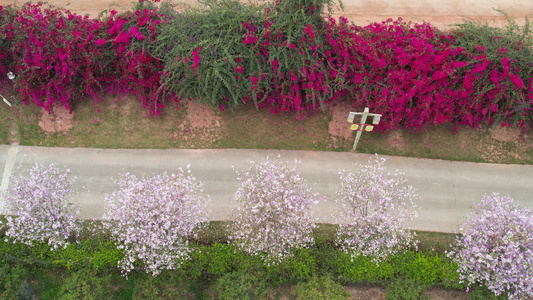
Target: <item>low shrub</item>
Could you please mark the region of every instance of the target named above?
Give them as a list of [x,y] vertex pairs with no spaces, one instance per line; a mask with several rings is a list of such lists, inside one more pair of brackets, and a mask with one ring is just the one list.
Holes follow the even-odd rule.
[[25,284],[28,277],[28,271],[27,267],[20,263],[12,264],[5,260],[0,259],[0,299],[18,299],[21,295],[21,289]]
[[58,299],[63,299],[67,300],[74,299],[86,299],[91,300],[108,299],[111,293],[109,284],[110,282],[110,275],[105,275],[89,269],[84,268],[69,274],[71,275],[64,280],[58,295]]
[[220,277],[217,281],[217,286],[218,298],[230,300],[231,299],[260,299],[265,298],[268,291],[265,285],[265,281],[259,278],[255,275],[248,272],[237,271],[237,272],[228,273]]
[[334,281],[330,276],[319,277],[313,276],[306,282],[298,284],[293,294],[295,295],[297,299],[316,299],[333,300],[337,300],[350,299],[351,293],[347,291],[343,290],[342,286]]
[[343,253],[343,254],[339,256],[340,269],[339,270],[339,278],[346,283],[356,283],[361,282],[378,283],[391,278],[395,275],[395,270],[392,264],[388,261],[382,261],[378,263],[369,256],[357,255],[354,253]]
[[242,256],[235,246],[231,244],[214,243],[213,245],[208,246],[202,245],[194,247],[193,246],[190,255],[192,263],[188,263],[184,265],[188,272],[192,277],[197,278],[205,277],[210,278],[223,275],[231,272],[239,268],[239,265],[242,261]]
[[425,289],[425,285],[415,280],[409,279],[398,279],[394,280],[387,286],[385,300],[428,300],[431,298],[429,296],[424,294]]

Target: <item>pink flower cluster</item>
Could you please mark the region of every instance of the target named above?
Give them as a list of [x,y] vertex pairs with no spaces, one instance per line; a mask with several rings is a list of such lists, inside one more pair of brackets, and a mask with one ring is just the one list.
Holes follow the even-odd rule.
[[[426,126],[448,123],[477,126],[483,122],[503,121],[505,125],[514,125],[528,131],[533,125],[533,77],[524,70],[524,62],[509,59],[506,48],[499,49],[496,57],[480,44],[469,50],[454,46],[454,33],[442,34],[428,23],[414,24],[392,19],[362,27],[349,24],[345,18],[317,21],[315,7],[300,7],[291,19],[291,26],[286,25],[286,16],[278,0],[266,8],[261,16],[238,21],[242,43],[238,55],[227,54],[217,70],[213,71],[209,58],[217,55],[199,46],[174,58],[163,55],[159,49],[169,49],[170,45],[157,45],[158,37],[168,20],[155,9],[142,8],[120,14],[115,11],[97,20],[73,14],[67,10],[44,7],[42,3],[26,4],[18,11],[10,6],[0,8],[0,36],[5,39],[0,52],[0,72],[13,71],[17,77],[17,87],[25,103],[32,102],[49,110],[57,103],[71,109],[76,102],[90,95],[97,104],[105,93],[134,93],[150,114],[158,114],[168,98],[178,101],[176,95],[212,97],[208,101],[219,107],[251,101],[274,112],[316,109],[340,97],[358,107],[367,107],[383,116],[379,129],[384,131],[402,127],[420,129]],[[192,88],[186,94],[181,91],[196,84],[214,89]],[[209,41],[200,41],[199,45],[208,45]],[[209,79],[218,81],[210,86]],[[519,50],[527,47],[518,44]]]
[[78,220],[79,211],[69,202],[75,194],[74,185],[77,177],[71,177],[69,168],[61,169],[53,164],[46,166],[36,163],[29,171],[28,176],[20,176],[13,179],[8,190],[5,195],[7,227],[6,236],[16,241],[32,246],[34,242],[46,242],[53,249],[68,246],[68,238],[75,237],[80,228]]
[[480,203],[475,205],[475,212],[462,227],[463,234],[457,238],[454,250],[447,255],[457,262],[460,279],[468,284],[468,286],[482,284],[497,295],[505,294],[511,299],[524,299],[533,296],[533,210],[523,207],[511,197],[493,193],[482,198]]
[[391,173],[386,170],[384,158],[376,156],[375,159],[369,161],[368,165],[355,165],[355,171],[340,170],[339,174],[341,183],[338,193],[337,204],[340,208],[339,213],[335,215],[336,221],[339,225],[337,233],[338,237],[337,243],[353,256],[362,255],[369,256],[378,262],[401,250],[415,245],[412,233],[404,228],[404,223],[413,219],[417,216],[416,207],[414,200],[418,198],[412,186],[406,185],[406,180],[403,173]]
[[249,170],[242,173],[238,179],[240,183],[235,195],[235,199],[239,205],[234,211],[233,216],[230,239],[243,250],[254,255],[260,255],[269,263],[278,263],[290,255],[291,248],[306,246],[313,242],[311,234],[315,225],[311,208],[318,203],[318,195],[311,193],[304,180],[297,171],[295,166],[290,166],[285,162],[271,160],[268,158],[264,161],[257,164],[253,162]]
[[0,61],[0,70],[15,72],[16,78],[16,86],[25,104],[32,102],[52,112],[53,105],[62,105],[71,110],[76,103],[91,96],[97,104],[105,93],[127,92],[137,95],[142,104],[152,113],[158,114],[162,106],[162,97],[165,91],[160,89],[160,79],[163,69],[162,63],[146,51],[134,50],[131,45],[136,42],[154,43],[157,29],[162,20],[156,11],[144,10],[119,14],[115,11],[111,11],[110,15],[102,20],[76,15],[67,10],[52,7],[48,8],[40,2],[36,4],[28,3],[16,10],[10,6],[4,7],[0,6],[0,35],[6,38],[10,47],[2,49],[2,55],[13,59]]
[[188,239],[194,237],[193,230],[208,220],[206,206],[209,199],[201,195],[201,184],[191,174],[190,170],[179,169],[177,174],[169,175],[165,173],[148,178],[144,177],[140,179],[128,173],[122,175],[117,182],[120,189],[104,196],[107,203],[107,212],[104,216],[104,227],[110,231],[114,240],[119,243],[118,249],[123,249],[125,256],[123,260],[119,262],[119,266],[126,275],[134,269],[134,264],[137,260],[143,265],[146,272],[150,272],[155,276],[165,269],[176,269],[183,260],[189,257]]

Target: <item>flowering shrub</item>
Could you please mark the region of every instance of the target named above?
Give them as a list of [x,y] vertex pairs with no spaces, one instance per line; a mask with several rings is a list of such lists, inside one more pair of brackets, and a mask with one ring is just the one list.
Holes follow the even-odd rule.
[[461,280],[469,285],[482,284],[497,295],[506,294],[512,299],[519,299],[533,296],[533,213],[531,209],[521,207],[515,200],[508,196],[500,196],[497,192],[483,197],[480,203],[475,206],[475,212],[461,230],[465,230],[463,235],[457,238],[455,249],[447,255],[458,263],[458,270]]
[[469,55],[472,67],[464,70],[470,69],[470,74],[475,74],[469,83],[475,91],[474,95],[469,95],[476,104],[485,97],[485,105],[477,110],[480,117],[489,116],[489,120],[503,121],[504,126],[514,125],[524,129],[531,129],[531,113],[533,106],[532,74],[533,67],[530,63],[532,56],[533,35],[529,29],[532,24],[526,17],[526,24],[521,27],[503,11],[497,9],[507,21],[506,27],[501,28],[473,21],[466,21],[456,26],[451,33],[454,37],[452,42],[454,46],[464,48]]
[[7,227],[6,236],[30,246],[34,242],[46,242],[54,249],[68,246],[67,240],[78,232],[79,226],[77,217],[79,213],[68,200],[76,193],[73,187],[77,177],[69,177],[71,171],[67,168],[61,169],[52,163],[48,166],[36,164],[30,169],[27,177],[21,176],[13,178],[11,185],[5,195],[6,199]]
[[162,21],[163,15],[144,7],[143,2],[137,4],[137,11],[120,14],[112,10],[106,19],[92,19],[74,14],[67,10],[49,6],[45,8],[44,3],[40,2],[36,4],[26,3],[19,10],[9,6],[0,8],[0,37],[1,43],[0,70],[13,71],[16,76],[16,86],[25,104],[32,102],[51,111],[55,103],[71,110],[78,100],[91,96],[97,104],[106,92],[126,92],[136,94],[142,103],[152,113],[158,114],[167,89],[160,87],[159,78],[164,67],[144,49],[146,44],[154,43],[157,27]]
[[289,253],[292,247],[301,247],[314,241],[310,235],[315,226],[312,216],[311,208],[318,203],[317,194],[312,194],[305,181],[296,170],[296,166],[291,167],[280,161],[273,161],[268,158],[264,161],[257,164],[253,163],[249,170],[242,173],[238,179],[240,183],[235,195],[239,205],[234,211],[233,221],[230,227],[230,238],[243,250],[254,255],[262,255],[265,260],[274,263],[282,261]]
[[411,232],[403,228],[403,223],[416,217],[417,213],[411,210],[417,206],[412,202],[417,197],[412,186],[405,185],[406,181],[403,173],[390,173],[386,171],[385,158],[376,156],[375,160],[370,160],[368,165],[356,165],[357,172],[355,173],[344,170],[339,171],[341,185],[338,192],[339,198],[336,202],[341,209],[336,216],[339,227],[337,234],[338,239],[337,243],[343,247],[346,252],[352,252],[354,256],[361,254],[373,257],[377,262],[401,250],[414,244]]
[[180,266],[180,261],[187,258],[189,252],[187,238],[195,236],[193,230],[206,220],[206,207],[208,198],[203,198],[200,194],[202,185],[191,175],[190,170],[184,171],[180,168],[178,174],[170,176],[165,173],[148,178],[139,179],[133,175],[126,173],[117,182],[120,189],[105,195],[108,210],[104,217],[104,227],[110,231],[114,240],[120,243],[118,247],[124,251],[125,256],[123,260],[119,262],[119,266],[125,274],[134,269],[134,263],[137,259],[144,264],[145,270],[155,275],[159,274],[163,269],[174,269]]
[[243,43],[250,49],[252,56],[243,58],[245,67],[240,76],[248,79],[249,96],[258,106],[268,108],[273,112],[325,108],[324,104],[336,98],[343,89],[344,78],[335,75],[339,72],[333,69],[328,60],[329,52],[326,46],[327,42],[324,33],[327,24],[323,19],[323,11],[331,14],[333,1],[323,0],[314,1],[274,1],[265,8],[262,17],[262,23],[258,26],[252,22],[243,22],[242,25],[245,29],[245,34],[242,38]]
[[80,99],[91,95],[97,104],[106,92],[135,94],[149,113],[157,115],[168,100],[180,97],[194,97],[222,110],[235,107],[243,102],[254,101],[257,108],[266,108],[274,112],[322,108],[331,100],[348,95],[355,107],[367,107],[384,116],[378,129],[385,131],[403,127],[421,130],[426,126],[450,123],[476,127],[483,123],[503,122],[503,126],[516,126],[525,131],[533,126],[533,82],[531,60],[533,39],[529,32],[530,22],[521,28],[510,20],[507,29],[497,29],[468,22],[445,34],[427,23],[414,24],[392,19],[362,27],[349,24],[346,18],[332,19],[331,12],[332,0],[306,0],[270,1],[258,6],[233,0],[201,0],[201,9],[187,9],[177,12],[168,1],[158,8],[150,1],[137,1],[131,10],[120,14],[113,10],[97,19],[78,16],[66,10],[29,3],[18,9],[9,6],[0,8],[0,72],[14,71],[17,76],[17,87],[25,103],[33,102],[49,110],[58,102],[70,109]]
[[382,114],[384,118],[378,127],[383,131],[396,128],[401,125],[408,128],[421,129],[425,126],[452,122],[476,127],[483,121],[493,122],[497,120],[505,120],[527,130],[531,125],[532,103],[528,103],[530,86],[519,83],[527,79],[512,73],[519,69],[505,56],[491,61],[484,52],[484,47],[479,46],[472,49],[467,49],[453,45],[454,36],[442,34],[429,24],[411,24],[400,20],[394,21],[390,19],[381,23],[374,23],[364,27],[349,26],[346,19],[340,18],[338,24],[330,18],[330,30],[326,33],[332,55],[330,65],[338,67],[350,81],[349,88],[353,95],[362,95],[354,99],[354,105],[367,107]]

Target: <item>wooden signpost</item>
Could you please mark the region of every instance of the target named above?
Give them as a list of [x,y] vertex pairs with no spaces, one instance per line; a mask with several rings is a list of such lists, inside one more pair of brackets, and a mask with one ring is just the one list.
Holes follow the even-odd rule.
[[[356,150],[357,145],[363,131],[368,132],[373,131],[374,127],[379,124],[382,114],[369,113],[369,108],[366,106],[363,112],[350,112],[347,121],[348,122],[353,124],[350,127],[351,130],[357,131],[356,137],[353,146],[353,150]],[[360,123],[353,123],[356,115],[362,116]],[[372,124],[365,124],[368,116],[372,116]]]

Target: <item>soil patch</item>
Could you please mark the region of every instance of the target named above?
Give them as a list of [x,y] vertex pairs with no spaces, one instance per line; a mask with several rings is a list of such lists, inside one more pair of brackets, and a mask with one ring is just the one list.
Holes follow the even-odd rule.
[[360,286],[356,287],[345,287],[345,290],[350,292],[351,294],[350,300],[384,300],[385,298],[386,293],[384,288],[376,287],[369,287]]
[[520,129],[516,128],[505,127],[500,125],[493,125],[489,130],[491,137],[495,140],[505,142],[511,142],[518,141],[520,138]]
[[391,131],[385,135],[384,136],[384,142],[388,145],[394,149],[402,151],[406,149],[407,145],[407,144],[403,136],[403,131],[401,130],[395,130]]
[[42,109],[40,119],[38,123],[39,127],[45,132],[49,134],[57,133],[61,133],[66,134],[74,125],[73,118],[74,114],[70,112],[62,106],[58,106],[53,109],[53,115],[44,109]]
[[336,101],[338,102],[331,103],[329,107],[332,119],[329,123],[328,129],[328,133],[332,136],[335,148],[339,148],[349,140],[351,140],[354,132],[350,129],[350,125],[347,121],[348,114],[355,109],[348,101]]
[[173,137],[177,140],[179,139],[187,142],[191,140],[195,140],[195,143],[187,143],[187,146],[194,148],[201,148],[208,147],[221,138],[221,128],[219,112],[214,108],[202,103],[191,100],[182,101],[182,106],[186,111],[186,118],[178,125],[178,130],[174,132]]

